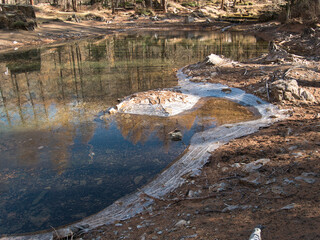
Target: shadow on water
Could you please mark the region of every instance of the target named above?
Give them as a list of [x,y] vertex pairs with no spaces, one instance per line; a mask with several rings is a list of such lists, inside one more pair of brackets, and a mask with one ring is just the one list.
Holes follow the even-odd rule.
[[[79,42],[52,47],[4,54],[0,56],[0,193],[0,234],[22,233],[46,229],[79,220],[104,208],[119,198],[134,191],[149,181],[182,153],[185,149],[194,133],[218,125],[249,120],[256,117],[253,113],[241,105],[222,99],[202,99],[193,110],[168,118],[127,114],[119,114],[105,117],[104,112],[107,108],[116,104],[118,99],[133,93],[152,89],[172,87],[177,85],[175,70],[187,64],[199,61],[211,53],[221,54],[239,60],[257,56],[266,50],[266,43],[257,41],[254,37],[227,33],[223,34],[211,33],[174,33],[167,35],[157,32],[138,35],[109,36],[105,38]],[[182,141],[173,142],[168,137],[168,133],[176,128],[181,129],[183,133]]]

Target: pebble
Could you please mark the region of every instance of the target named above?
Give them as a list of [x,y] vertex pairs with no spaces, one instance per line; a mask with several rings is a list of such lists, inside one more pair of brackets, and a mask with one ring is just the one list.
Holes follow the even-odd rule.
[[296,204],[294,203],[287,205],[281,208],[281,210],[288,210],[292,209],[296,207]]
[[259,159],[253,162],[249,163],[244,166],[244,169],[245,171],[250,173],[258,170],[263,166],[271,161],[269,160],[271,159],[265,158],[261,159]]
[[236,168],[240,168],[241,166],[241,164],[239,163],[235,163],[231,165],[231,167]]
[[253,208],[252,207],[251,205],[229,205],[229,206],[223,209],[222,212],[226,212],[231,211],[238,209],[244,210],[249,208]]
[[220,192],[225,191],[228,186],[228,184],[224,182],[220,182],[222,183],[217,183],[209,187],[209,191],[215,191]]
[[294,178],[296,179],[294,180],[302,180],[306,182],[307,183],[311,184],[315,183],[316,179],[308,177],[303,176],[299,176]]
[[296,158],[301,157],[304,155],[302,152],[299,152],[295,153],[290,154],[296,157]]
[[122,226],[124,224],[118,223],[116,223],[115,226]]
[[187,225],[187,221],[182,219],[183,220],[179,220],[175,225],[176,227],[180,227],[185,226]]

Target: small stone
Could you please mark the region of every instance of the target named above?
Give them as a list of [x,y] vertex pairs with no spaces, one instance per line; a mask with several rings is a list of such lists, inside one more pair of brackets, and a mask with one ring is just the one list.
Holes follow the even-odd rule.
[[296,204],[294,203],[287,205],[281,208],[281,210],[288,210],[292,209],[296,207]]
[[221,90],[223,92],[227,94],[229,94],[233,91],[229,88],[225,88]]
[[187,225],[187,221],[182,219],[183,220],[179,220],[175,225],[176,227],[180,227],[185,226]]
[[44,146],[39,146],[38,149],[40,150],[44,148]]
[[[288,148],[291,152],[292,151],[298,148],[298,146],[291,146]],[[289,134],[288,133],[288,135],[289,135]]]
[[282,187],[278,186],[272,186],[271,189],[272,192],[276,194],[282,195],[285,194],[285,193]]
[[261,177],[259,173],[254,173],[256,174],[251,174],[250,176],[243,178],[240,179],[240,181],[242,184],[246,184],[250,185],[257,186],[261,184]]
[[205,58],[207,59],[205,59],[207,64],[216,65],[220,65],[226,62],[225,61],[222,57],[221,57],[218,55],[214,54],[210,54],[210,55]]
[[211,191],[215,191],[218,192],[225,191],[228,186],[228,184],[224,182],[220,183],[217,183],[209,187],[210,192]]
[[222,210],[222,212],[226,212],[233,211],[237,209],[245,210],[246,209],[252,208],[252,206],[250,205],[230,205],[228,206]]
[[296,157],[296,158],[301,157],[303,157],[304,154],[301,152],[298,152],[290,154]]
[[239,163],[235,163],[231,165],[231,167],[236,168],[240,168],[241,166],[241,164]]
[[315,179],[311,177],[307,177],[302,175],[294,178],[296,179],[294,180],[299,180],[297,181],[301,180],[305,181],[307,183],[312,184],[316,182],[316,179]]
[[193,190],[189,190],[187,195],[190,199],[191,198],[195,197],[195,194]]
[[146,238],[147,234],[145,233],[144,232],[142,236],[141,234],[140,240],[146,240]]
[[228,167],[224,167],[220,170],[222,170],[222,172],[227,172],[229,168]]
[[253,172],[259,170],[261,167],[270,162],[270,159],[266,158],[262,158],[264,159],[259,159],[253,162],[249,163],[244,166],[244,170],[247,172]]
[[287,178],[285,178],[284,177],[283,182],[285,185],[292,184],[296,183],[293,181],[295,180],[291,180]]
[[137,186],[139,184],[144,177],[141,175],[142,176],[138,176],[134,178],[134,182]]
[[108,108],[108,113],[112,115],[113,114],[117,113],[117,110],[114,108],[110,108],[109,110]]
[[181,141],[183,136],[182,135],[181,131],[177,129],[169,133],[170,137],[172,141]]
[[116,223],[115,226],[119,227],[123,225],[124,224],[118,223]]

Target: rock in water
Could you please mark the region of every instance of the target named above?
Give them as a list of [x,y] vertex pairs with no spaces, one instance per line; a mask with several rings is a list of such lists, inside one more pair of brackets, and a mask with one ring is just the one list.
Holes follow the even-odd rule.
[[250,236],[249,240],[261,240],[261,229],[259,228],[255,228],[253,232]]
[[181,141],[182,139],[182,134],[180,130],[177,129],[169,133],[170,137],[172,141]]
[[213,65],[215,66],[220,65],[224,63],[226,63],[226,62],[223,58],[218,55],[214,54],[209,54],[211,55],[207,56],[205,60],[207,64]]

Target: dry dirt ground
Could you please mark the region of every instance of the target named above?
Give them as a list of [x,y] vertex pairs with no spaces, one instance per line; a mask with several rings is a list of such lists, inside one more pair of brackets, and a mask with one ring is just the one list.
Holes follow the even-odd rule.
[[[228,30],[250,32],[276,42],[287,49],[305,55],[298,62],[287,60],[264,62],[259,61],[241,64],[233,68],[214,68],[219,73],[212,77],[213,67],[190,68],[190,74],[198,77],[199,81],[207,81],[226,84],[231,87],[238,87],[272,102],[281,108],[290,110],[288,118],[260,130],[254,134],[231,141],[213,152],[208,162],[203,168],[201,176],[194,178],[187,178],[186,183],[162,199],[155,200],[151,208],[133,218],[95,229],[81,236],[74,236],[73,239],[103,239],[107,240],[118,239],[206,239],[215,240],[248,239],[254,227],[258,225],[263,225],[262,240],[281,239],[296,239],[313,240],[320,239],[320,110],[320,64],[319,60],[320,38],[319,26],[315,31],[297,23],[286,25],[272,22],[263,24],[239,25]],[[152,22],[148,19],[129,22],[125,23],[118,17],[111,23],[98,23],[94,21],[79,23],[52,22],[43,24],[34,32],[1,32],[0,48],[5,49],[16,47],[24,47],[30,44],[43,44],[49,42],[63,41],[98,34],[114,33],[126,29],[140,30],[149,23],[157,27],[170,28],[180,27],[184,24],[180,18],[158,22]],[[261,90],[266,84],[281,78],[295,78],[299,85],[313,94],[317,102],[310,102],[302,100],[284,101],[276,101]],[[207,23],[185,25],[186,28],[195,27],[212,30],[227,26],[228,23],[211,24]],[[267,159],[254,170],[247,169],[246,165],[260,159]],[[19,41],[15,45],[12,41]]]

